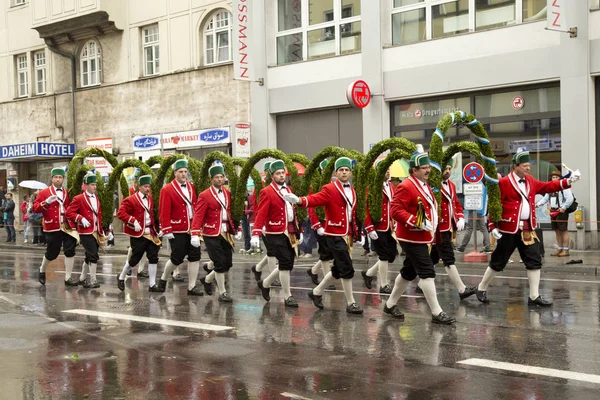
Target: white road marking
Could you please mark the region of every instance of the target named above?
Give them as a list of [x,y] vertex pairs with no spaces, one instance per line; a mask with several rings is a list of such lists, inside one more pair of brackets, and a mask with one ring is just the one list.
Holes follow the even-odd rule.
[[131,321],[180,327],[203,330],[216,331],[225,331],[235,329],[232,327],[190,322],[156,318],[138,316],[114,313],[80,309],[75,309],[71,310],[64,310],[61,312],[66,313],[90,316],[94,316],[102,318],[108,318]]
[[17,305],[19,304],[10,299],[4,296],[0,296],[0,299],[5,301],[13,305]]
[[583,373],[568,371],[547,368],[518,364],[494,361],[492,360],[473,358],[457,362],[461,364],[482,367],[516,372],[560,378],[595,383],[600,384],[600,375],[595,375]]
[[295,400],[312,400],[312,399],[295,394],[287,392],[284,392],[280,394],[282,395],[282,396],[291,398]]

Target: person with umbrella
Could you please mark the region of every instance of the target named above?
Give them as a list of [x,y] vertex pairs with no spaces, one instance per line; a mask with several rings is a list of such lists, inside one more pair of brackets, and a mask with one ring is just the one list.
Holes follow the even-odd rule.
[[65,257],[65,286],[78,286],[79,283],[71,278],[74,262],[75,250],[78,240],[69,233],[70,227],[66,219],[66,210],[70,203],[70,199],[66,190],[63,186],[65,171],[63,168],[55,168],[51,170],[52,182],[51,186],[41,190],[37,196],[33,205],[33,213],[42,213],[43,219],[42,229],[47,238],[47,247],[39,271],[38,281],[44,286],[46,282],[46,269],[49,263],[57,258],[62,247]]

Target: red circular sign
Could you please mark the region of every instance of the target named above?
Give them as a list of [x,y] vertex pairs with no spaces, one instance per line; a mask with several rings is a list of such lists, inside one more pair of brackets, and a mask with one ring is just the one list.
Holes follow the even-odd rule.
[[416,119],[417,118],[421,118],[422,114],[422,111],[419,109],[417,109],[414,114],[415,114]]
[[484,177],[484,171],[483,167],[479,164],[475,162],[470,162],[464,167],[463,172],[463,177],[466,182],[473,183],[479,183]]
[[347,89],[347,99],[350,105],[357,108],[365,108],[370,102],[371,97],[371,93],[370,89],[368,85],[365,81],[361,80],[356,80],[358,81],[351,82]]
[[524,98],[521,96],[515,96],[512,101],[512,105],[513,109],[517,110],[517,111],[522,109],[524,107],[525,101],[524,103]]

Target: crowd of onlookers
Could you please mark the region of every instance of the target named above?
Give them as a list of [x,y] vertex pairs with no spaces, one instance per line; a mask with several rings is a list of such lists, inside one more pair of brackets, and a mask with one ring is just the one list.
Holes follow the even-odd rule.
[[20,212],[19,215],[20,221],[15,221],[15,211],[16,205],[13,197],[13,193],[5,191],[4,186],[0,186],[0,227],[3,227],[7,233],[6,243],[16,243],[16,237],[17,233],[23,233],[24,239],[24,243],[29,243],[41,246],[45,246],[45,238],[42,231],[42,214],[33,212],[32,207],[39,190],[30,195],[24,195],[19,208]]

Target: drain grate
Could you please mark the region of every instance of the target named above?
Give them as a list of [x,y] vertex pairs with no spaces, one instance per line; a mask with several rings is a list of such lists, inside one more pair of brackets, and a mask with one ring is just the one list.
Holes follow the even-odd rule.
[[111,309],[121,309],[134,308],[145,307],[150,305],[150,301],[138,301],[134,302],[131,302],[119,304],[110,305],[106,305],[105,307]]

